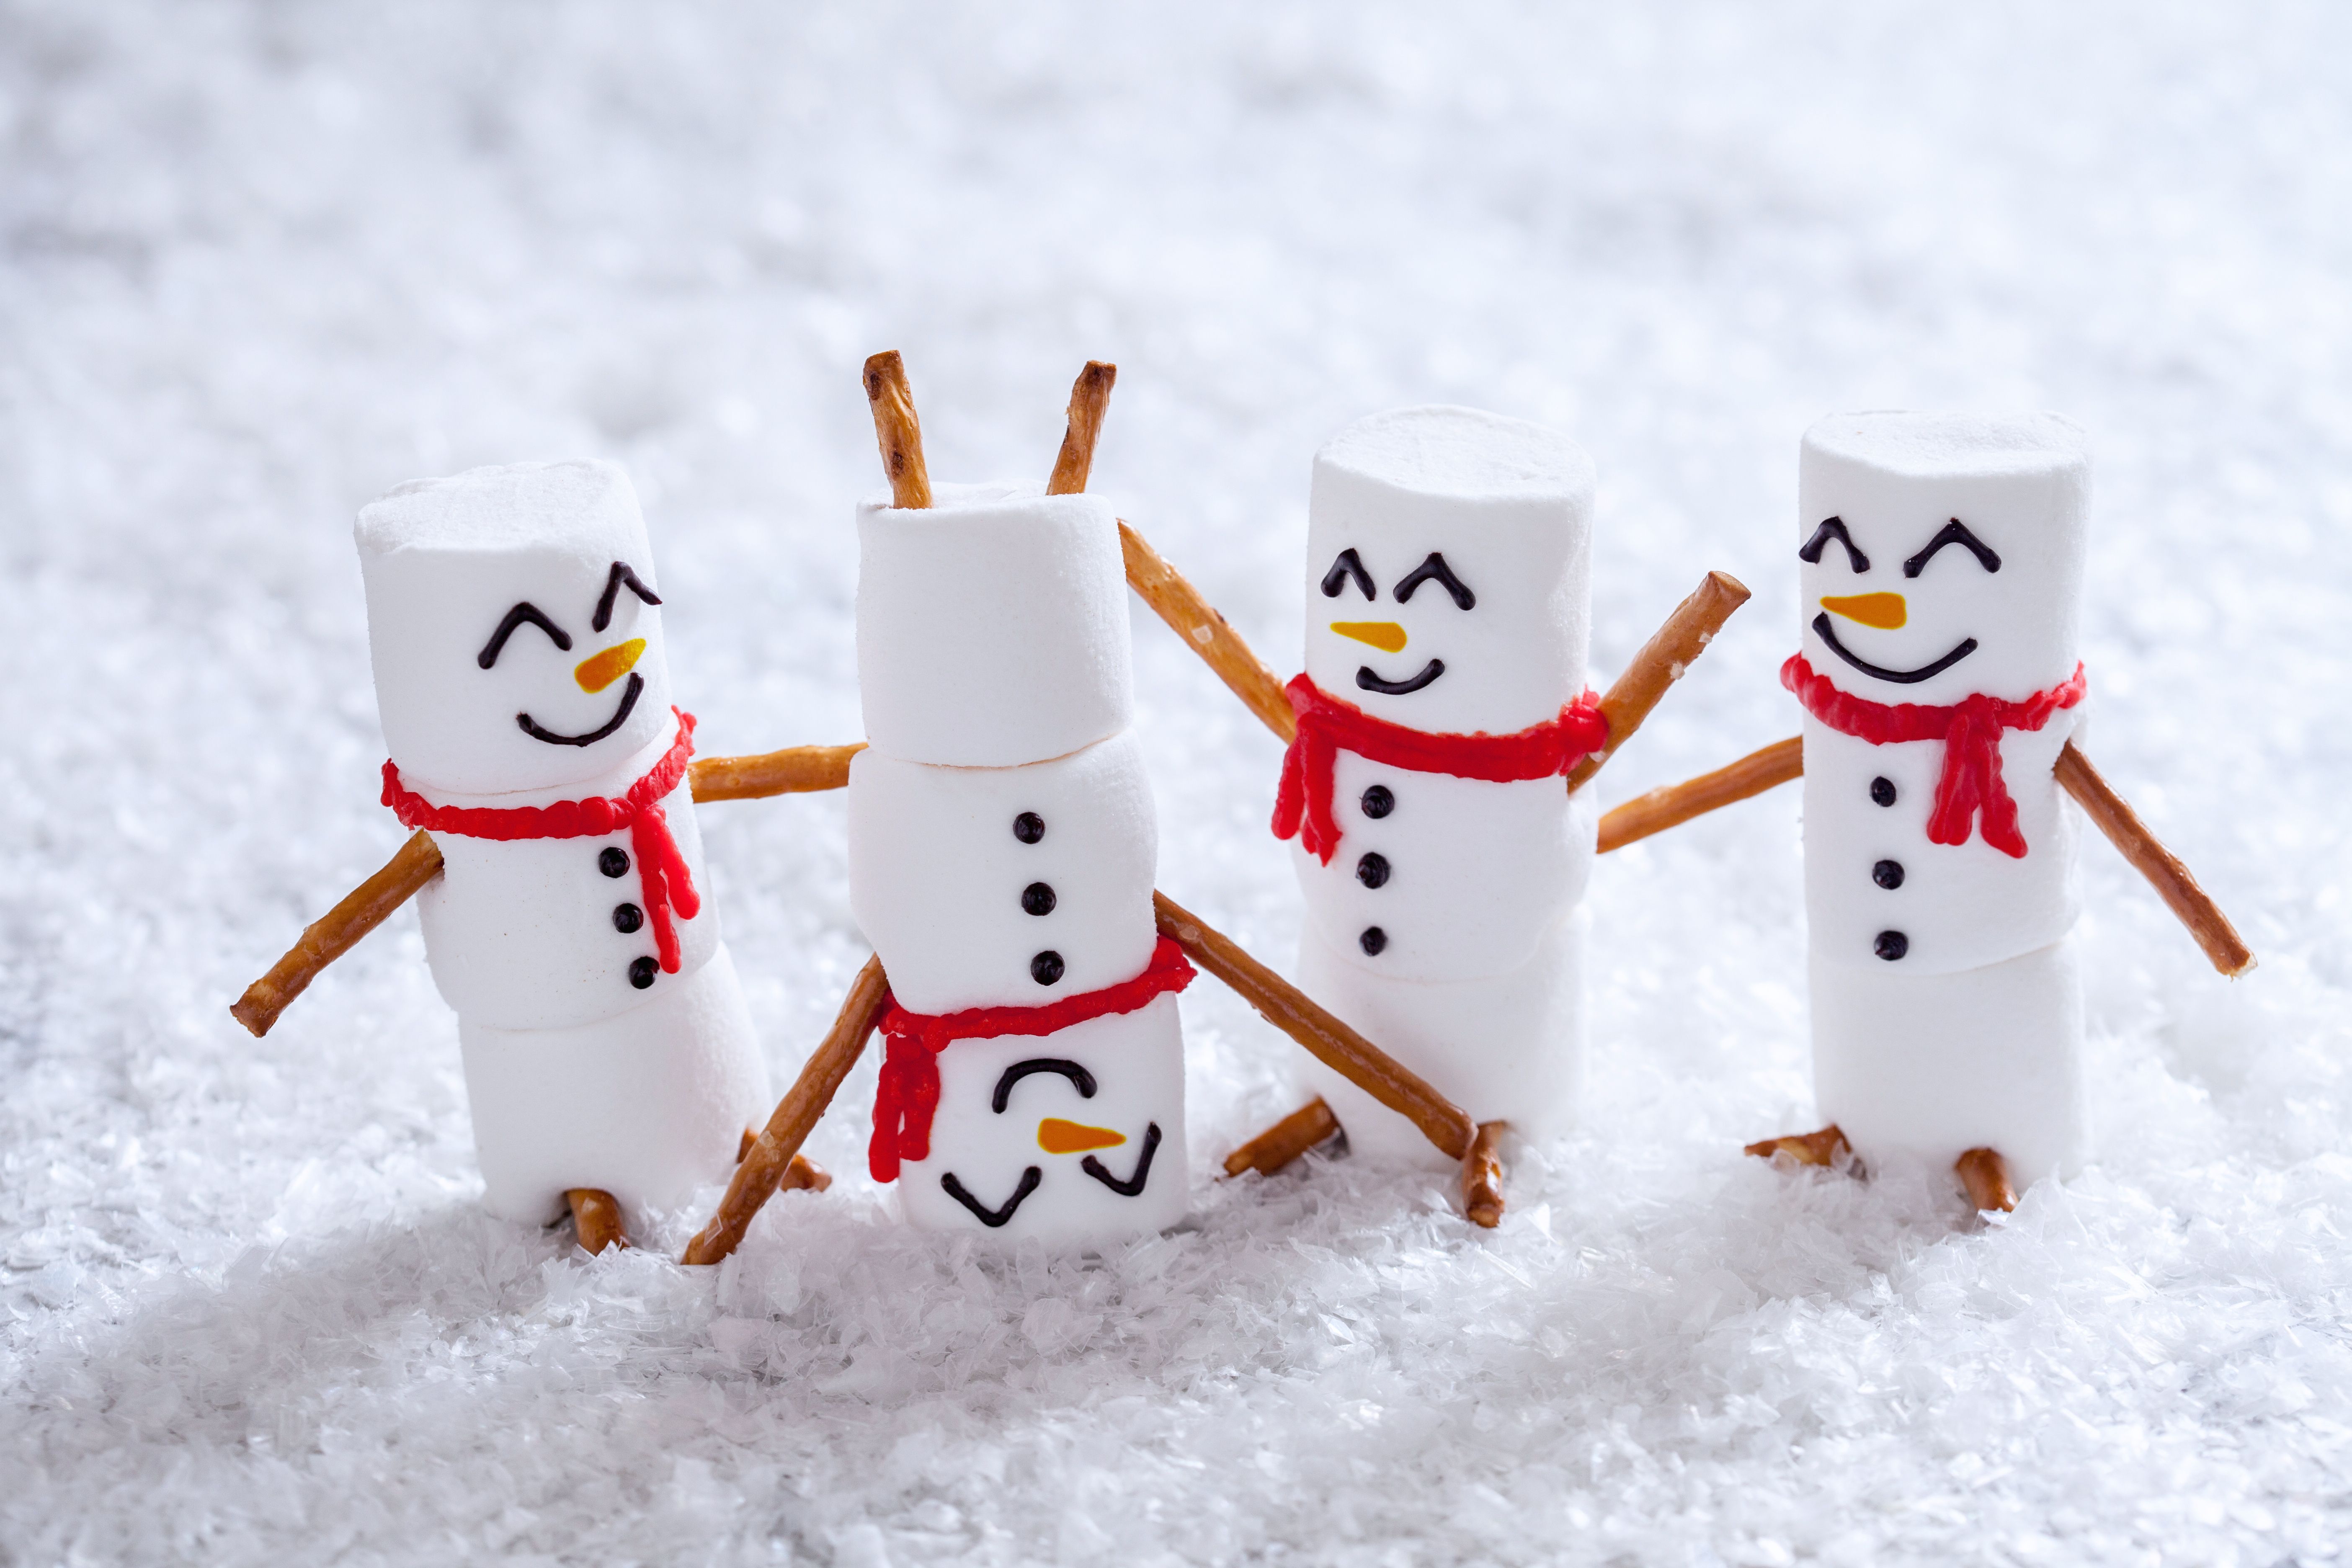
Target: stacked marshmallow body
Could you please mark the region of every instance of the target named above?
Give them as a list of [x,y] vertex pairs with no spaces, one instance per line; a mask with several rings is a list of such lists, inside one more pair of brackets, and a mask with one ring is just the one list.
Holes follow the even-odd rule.
[[[1126,585],[1115,517],[1099,499],[1006,487],[937,486],[933,509],[908,511],[875,500],[860,508],[859,671],[869,746],[853,760],[847,799],[852,910],[883,962],[897,1005],[919,1016],[1049,1005],[1136,980],[1153,961],[1156,825],[1150,791],[1134,736]],[[1155,1232],[1181,1218],[1187,1205],[1182,1045],[1176,997],[1162,994],[1137,1010],[1094,1018],[1052,1034],[958,1039],[938,1055],[940,1091],[927,1158],[904,1163],[898,1184],[913,1224],[1065,1244],[1103,1243]]]
[[[1570,797],[1559,776],[1500,783],[1402,769],[1341,747],[1334,763],[1333,811],[1343,837],[1328,865],[1296,842],[1293,856],[1308,909],[1299,973],[1308,993],[1481,1121],[1505,1120],[1528,1137],[1553,1136],[1573,1120],[1582,1064],[1582,898],[1595,848],[1595,816],[1585,795]],[[1586,689],[1593,468],[1584,452],[1553,430],[1473,410],[1433,406],[1377,415],[1351,426],[1317,455],[1312,480],[1307,580],[1307,672],[1319,689],[1378,719],[1432,734],[1510,734],[1554,721]],[[1360,1152],[1433,1162],[1437,1155],[1411,1126],[1318,1062],[1307,1070]],[[1423,573],[1440,556],[1454,584]]]
[[[697,919],[675,918],[681,955],[677,973],[661,972],[630,830],[592,837],[493,839],[436,832],[445,868],[417,899],[429,960],[440,993],[457,1013],[477,1142],[490,1209],[507,1217],[539,1222],[561,1212],[567,1188],[601,1188],[630,1208],[669,1205],[728,1170],[744,1129],[766,1110],[767,1079],[709,890],[689,787],[683,779],[660,805],[703,905]],[[439,808],[511,810],[625,794],[667,755],[678,736],[663,653],[660,610],[614,574],[619,564],[658,596],[647,533],[625,474],[609,463],[559,463],[490,468],[401,486],[362,511],[357,527],[382,725],[403,786]]]
[[[2083,1156],[2079,984],[2067,936],[2078,910],[2075,812],[2062,801],[2053,769],[2084,710],[2055,710],[2041,730],[2004,729],[1999,745],[2000,772],[2027,852],[2015,857],[1988,842],[1979,821],[1963,844],[1931,843],[1927,828],[1948,747],[1941,740],[1871,742],[1805,717],[1803,816],[1817,1101],[1867,1161],[1924,1161],[1944,1169],[1971,1147],[1996,1149],[2019,1185],[2076,1167]],[[1805,435],[1799,475],[1802,658],[1840,692],[1876,704],[1950,707],[1979,694],[2015,703],[2063,685],[2076,672],[2089,461],[2080,430],[2054,415],[2001,418],[1879,413],[1826,418]]]

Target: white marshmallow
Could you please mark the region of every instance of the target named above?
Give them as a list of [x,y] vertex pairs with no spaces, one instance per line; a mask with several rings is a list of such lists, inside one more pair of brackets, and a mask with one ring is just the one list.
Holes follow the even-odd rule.
[[[1006,768],[941,767],[903,761],[869,747],[853,759],[848,791],[848,851],[852,912],[883,960],[898,1001],[914,1012],[935,1015],[984,1005],[1039,1005],[1132,979],[1149,965],[1157,939],[1151,900],[1156,862],[1156,819],[1139,744],[1124,732],[1055,761]],[[1032,962],[1045,952],[1060,955],[1061,974],[1051,985],[1035,979]],[[1024,892],[1037,885],[1051,890],[1052,910],[1040,917],[1024,909]],[[1043,836],[1030,844],[1016,834],[1016,820],[1025,813],[1040,818]]]
[[[1838,519],[1869,567],[1859,571],[1843,544],[1826,540],[1816,562],[1800,563],[1801,649],[1812,668],[1842,689],[1878,703],[1949,704],[1976,692],[2015,701],[2068,679],[2077,665],[2089,486],[2088,450],[2081,429],[2053,414],[2000,417],[1873,412],[1828,417],[1807,430],[1801,452],[1799,544],[1806,549],[1829,519]],[[1906,617],[1900,627],[1875,626],[1823,609],[1824,598],[1899,595]],[[1823,617],[1848,655],[1887,672],[1927,669],[1972,638],[1976,647],[1938,673],[1906,682],[1873,676],[1834,651],[1817,628]],[[1946,544],[1909,575],[1907,565],[1955,521],[2000,559],[1996,572],[1961,543]]]
[[[1327,444],[1315,457],[1308,519],[1307,671],[1322,689],[1381,719],[1430,732],[1514,732],[1550,720],[1584,689],[1590,625],[1590,552],[1595,471],[1575,443],[1543,426],[1465,408],[1435,406],[1392,411],[1360,419]],[[1475,602],[1465,611],[1442,581],[1423,580],[1400,603],[1395,589],[1437,553]],[[1392,653],[1331,631],[1332,623],[1385,625],[1404,635],[1403,647]],[[1385,694],[1359,686],[1360,669],[1394,683],[1416,679],[1433,658],[1444,672],[1411,695]],[[1339,563],[1352,550],[1378,596],[1370,599]],[[1343,574],[1328,595],[1323,585],[1336,568]]]
[[[478,796],[574,784],[606,773],[673,722],[659,610],[623,584],[614,595],[605,627],[592,625],[618,562],[658,595],[651,548],[634,492],[624,471],[609,462],[562,462],[485,468],[399,486],[361,511],[355,530],[368,605],[371,650],[383,730],[407,786]],[[593,655],[638,639],[645,643],[628,671],[592,692],[579,671]],[[570,646],[533,623],[509,632],[487,670],[479,661],[506,616],[527,603],[546,617]],[[626,705],[626,719],[604,738],[581,745],[534,739],[518,721],[523,714],[549,736],[581,737],[608,726]]]
[[1996,964],[1936,975],[1860,969],[1814,957],[1811,970],[1815,1088],[1820,1116],[1838,1125],[1866,1164],[1918,1163],[1944,1173],[1970,1148],[1990,1147],[2000,1154],[2018,1189],[2051,1174],[2070,1175],[2085,1159],[2081,986],[2073,942],[2063,942]]
[[898,510],[877,499],[859,507],[861,564],[856,612],[859,678],[866,734],[874,748],[902,760],[955,766],[1005,767],[1063,756],[1128,728],[1132,711],[1129,608],[1117,521],[1107,502],[1092,495],[1044,496],[1035,486],[936,486],[932,510]]
[[[1347,962],[1378,975],[1416,981],[1454,981],[1510,973],[1524,966],[1562,914],[1583,896],[1595,850],[1598,814],[1589,790],[1571,797],[1559,778],[1498,783],[1412,772],[1340,751],[1335,758],[1333,807],[1343,838],[1328,866],[1292,839],[1291,850],[1313,930]],[[1375,784],[1388,791],[1388,814],[1375,819],[1364,810],[1364,795]],[[1381,931],[1379,952],[1366,952],[1365,932]]]
[[[1164,994],[1132,1013],[1094,1019],[1050,1036],[957,1040],[939,1055],[941,1092],[927,1160],[904,1163],[898,1184],[906,1217],[925,1228],[973,1231],[1009,1241],[1034,1237],[1054,1246],[1106,1245],[1158,1232],[1183,1218],[1189,1204],[1181,1030],[1176,997]],[[1089,1151],[1050,1153],[1048,1119],[1118,1135],[1122,1142]],[[946,1188],[950,1175],[979,1206],[1001,1214],[1019,1193],[1026,1172],[1034,1168],[1040,1178],[1001,1226],[987,1225]],[[1067,1064],[1087,1073],[1095,1093],[1084,1094],[1075,1075],[1053,1069],[1020,1075],[1009,1085],[1002,1112],[994,1108],[997,1090],[1018,1064],[1042,1061]],[[1089,1158],[1110,1181],[1144,1180],[1139,1194],[1123,1194],[1086,1169]]]
[[676,1206],[703,1182],[722,1178],[731,1166],[744,1130],[761,1124],[773,1101],[732,960],[721,945],[691,974],[665,978],[644,1005],[598,1022],[567,1027],[517,1030],[488,1027],[460,1015],[460,1036],[472,1120],[489,1210],[507,1219],[541,1224],[561,1215],[568,1188],[595,1188],[613,1194],[626,1213]]
[[[719,949],[719,931],[688,783],[683,782],[661,803],[667,824],[702,900],[700,915],[690,921],[671,910],[681,946],[680,973],[656,973],[650,987],[635,986],[629,970],[636,959],[656,955],[656,939],[630,830],[597,837],[494,840],[436,833],[445,869],[417,897],[420,918],[436,984],[446,1001],[470,1025],[504,1029],[549,1029],[589,1023],[643,1006],[691,974]],[[614,773],[586,785],[489,798],[427,794],[435,805],[512,808],[588,795],[620,796],[665,753],[676,733],[675,720],[641,752]],[[609,847],[628,856],[627,868],[617,878],[604,875],[602,857]],[[636,931],[624,933],[614,921],[622,904],[634,905],[642,918]]]
[[[1302,939],[1298,968],[1300,988],[1480,1121],[1505,1120],[1522,1136],[1537,1141],[1557,1137],[1573,1127],[1580,1098],[1585,1047],[1583,956],[1591,914],[1580,904],[1553,923],[1527,961],[1507,973],[1451,983],[1401,980],[1369,973],[1349,951],[1332,947],[1310,930]],[[1444,1166],[1449,1163],[1407,1119],[1385,1107],[1320,1061],[1309,1058],[1306,1077],[1346,1128],[1351,1152],[1390,1163]]]

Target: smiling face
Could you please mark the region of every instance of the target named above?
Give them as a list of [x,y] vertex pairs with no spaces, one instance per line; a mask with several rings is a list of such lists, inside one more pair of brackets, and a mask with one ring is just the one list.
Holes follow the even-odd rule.
[[410,786],[467,796],[564,786],[606,773],[666,732],[671,718],[657,588],[646,533],[625,475],[609,463],[569,463],[492,468],[401,487],[362,511],[357,531],[369,605],[371,644],[382,723],[394,758]]
[[1591,464],[1573,443],[1544,427],[1465,409],[1432,406],[1376,415],[1349,426],[1317,455],[1310,500],[1307,595],[1307,671],[1320,688],[1379,718],[1431,732],[1513,732],[1552,719],[1583,689],[1589,624]]
[[1875,413],[1832,416],[1808,430],[1801,453],[1799,558],[1803,654],[1812,668],[1840,689],[1875,702],[1947,705],[1976,692],[2017,701],[2069,678],[2078,658],[2080,587],[2088,495],[2088,458],[2080,430],[2053,415],[2005,417]]

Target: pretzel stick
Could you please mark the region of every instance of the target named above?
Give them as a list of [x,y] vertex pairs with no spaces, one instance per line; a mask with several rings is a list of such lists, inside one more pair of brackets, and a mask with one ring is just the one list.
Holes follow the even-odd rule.
[[1475,1137],[1476,1126],[1467,1113],[1246,952],[1240,946],[1156,891],[1152,897],[1160,931],[1176,941],[1192,959],[1234,989],[1265,1019],[1382,1104],[1411,1120],[1437,1148],[1457,1162],[1468,1152]]
[[892,489],[894,508],[928,510],[932,504],[932,495],[924,458],[920,430],[902,359],[898,351],[887,351],[869,357],[864,364],[864,384],[870,404],[882,458]]
[[1341,1126],[1325,1100],[1318,1097],[1234,1150],[1223,1163],[1226,1177],[1237,1177],[1251,1170],[1271,1176],[1313,1148],[1338,1135]]
[[442,857],[427,832],[417,830],[385,865],[303,931],[294,945],[229,1008],[232,1014],[255,1037],[264,1037],[282,1012],[328,965],[366,935],[442,870]]
[[2002,1157],[1990,1147],[1977,1147],[1961,1153],[1955,1166],[1974,1208],[1979,1212],[1991,1211],[2012,1212],[2018,1201]]
[[688,1244],[680,1261],[688,1265],[717,1264],[737,1249],[751,1221],[773,1194],[793,1163],[802,1143],[816,1125],[861,1055],[888,998],[888,984],[878,955],[869,959],[854,980],[835,1020],[734,1173],[725,1195],[711,1219]]
[[1507,1124],[1498,1121],[1479,1123],[1474,1142],[1462,1164],[1461,1184],[1466,1215],[1475,1225],[1487,1229],[1498,1226],[1505,1211],[1498,1142]]
[[1287,743],[1296,734],[1296,718],[1281,681],[1189,581],[1163,558],[1123,519],[1118,527],[1129,584],[1277,737]]
[[2169,852],[2070,740],[2059,754],[2054,772],[2060,784],[2131,865],[2140,871],[2187,929],[2219,973],[2233,979],[2255,968],[2256,959],[2228,919],[2179,859]]
[[1582,787],[1637,730],[1675,681],[1679,680],[1728,618],[1750,595],[1750,591],[1726,573],[1711,571],[1696,590],[1679,605],[1642,647],[1601,701],[1601,710],[1609,725],[1604,747],[1578,763],[1566,777],[1570,794]]
[[1117,373],[1115,364],[1089,360],[1075,382],[1069,403],[1066,433],[1047,486],[1047,495],[1076,494],[1086,490],[1098,436]]
[[1670,828],[1696,816],[1801,777],[1803,769],[1801,735],[1777,742],[1717,771],[1651,791],[1617,805],[1601,817],[1598,851],[1605,853]]
[[628,1247],[631,1244],[626,1235],[620,1207],[610,1193],[598,1189],[570,1189],[565,1195],[574,1221],[576,1244],[591,1255],[602,1254],[608,1247]]
[[688,771],[692,797],[698,803],[769,797],[784,794],[831,790],[846,786],[851,758],[865,748],[863,743],[835,746],[801,746],[762,754],[708,757],[695,761]]

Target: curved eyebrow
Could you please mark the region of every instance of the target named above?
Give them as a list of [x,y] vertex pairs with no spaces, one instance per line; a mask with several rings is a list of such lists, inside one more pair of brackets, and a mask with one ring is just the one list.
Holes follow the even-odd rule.
[[1024,1078],[1035,1074],[1052,1074],[1068,1078],[1082,1098],[1091,1099],[1097,1092],[1097,1081],[1086,1067],[1074,1061],[1057,1058],[1030,1058],[1016,1063],[1006,1068],[997,1083],[992,1098],[992,1110],[1001,1115],[1006,1111],[1013,1089]]
[[2000,555],[1982,542],[1958,519],[1953,519],[1933,537],[1927,546],[1904,563],[1903,570],[1906,578],[1916,578],[1932,557],[1946,546],[1956,543],[1963,545],[1972,552],[1986,573],[1997,573],[2002,564]]
[[1466,611],[1475,607],[1475,597],[1473,592],[1456,577],[1439,552],[1432,552],[1422,564],[1395,584],[1391,595],[1398,603],[1406,602],[1423,582],[1434,580],[1445,588],[1460,609]]
[[1348,581],[1352,580],[1369,601],[1377,599],[1377,590],[1368,572],[1362,564],[1356,550],[1351,547],[1341,552],[1320,583],[1321,591],[1326,597],[1339,597]]
[[527,623],[534,624],[542,628],[559,649],[568,651],[572,646],[572,638],[534,605],[526,601],[516,604],[506,615],[488,641],[478,656],[478,664],[485,670],[492,668],[509,638],[519,627]]
[[1855,573],[1866,573],[1870,568],[1869,559],[1853,542],[1842,518],[1832,516],[1823,521],[1799,552],[1801,560],[1810,564],[1820,563],[1827,544],[1832,539],[1843,544],[1848,555],[1851,569]]
[[602,633],[609,625],[619,588],[625,584],[645,603],[659,606],[664,601],[647,588],[625,563],[616,561],[612,564],[607,582],[592,619],[592,629]]

